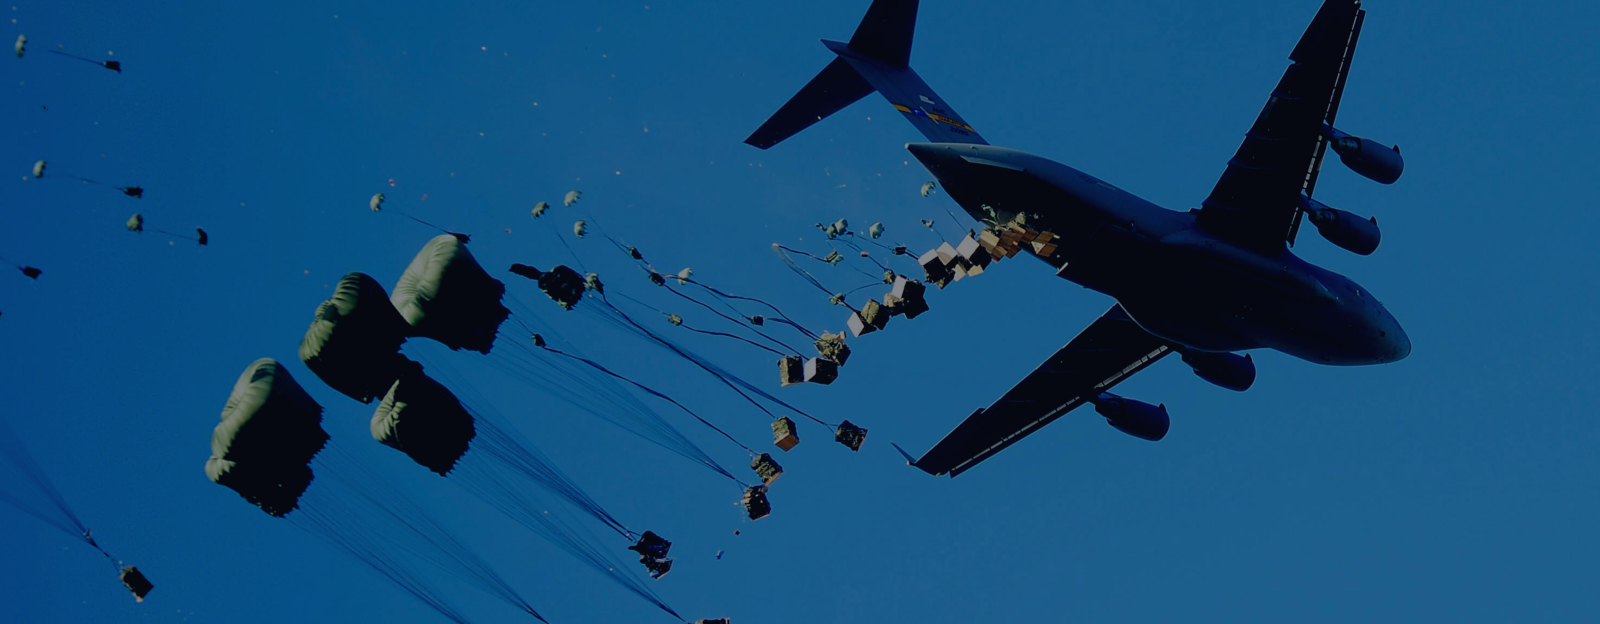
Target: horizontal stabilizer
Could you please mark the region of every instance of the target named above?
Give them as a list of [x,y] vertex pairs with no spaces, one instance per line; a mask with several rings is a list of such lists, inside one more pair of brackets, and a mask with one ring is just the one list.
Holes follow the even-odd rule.
[[836,57],[804,87],[744,142],[760,149],[766,149],[800,132],[828,116],[874,92],[874,88],[842,59]]

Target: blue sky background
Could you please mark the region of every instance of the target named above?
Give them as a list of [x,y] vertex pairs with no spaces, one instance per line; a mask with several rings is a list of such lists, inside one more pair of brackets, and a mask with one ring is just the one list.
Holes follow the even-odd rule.
[[[0,61],[8,134],[0,153],[0,257],[45,269],[38,281],[0,272],[0,384],[5,414],[106,548],[148,572],[157,589],[135,606],[93,551],[10,508],[0,510],[0,592],[12,622],[444,621],[373,573],[204,478],[210,431],[239,370],[262,355],[282,359],[326,409],[334,441],[427,503],[556,622],[660,622],[668,619],[366,435],[370,409],[327,389],[294,359],[315,307],[345,271],[363,270],[389,286],[433,231],[365,208],[379,190],[393,207],[474,236],[473,251],[493,272],[516,260],[541,266],[569,261],[551,234],[588,215],[668,269],[691,265],[705,282],[774,299],[814,328],[842,328],[844,316],[771,256],[771,242],[820,250],[815,221],[885,222],[890,237],[920,250],[939,242],[916,224],[955,206],[916,194],[928,175],[900,146],[921,137],[876,95],[766,153],[740,141],[830,59],[817,38],[847,39],[868,3],[525,3],[461,9],[430,3],[89,3],[15,0],[4,5],[5,40],[27,33],[32,53]],[[1170,360],[1125,383],[1122,394],[1168,405],[1175,420],[1168,439],[1153,445],[1118,433],[1089,412],[1072,414],[955,481],[907,469],[888,441],[919,452],[1007,388],[1109,306],[1109,299],[1055,279],[1041,262],[1016,260],[932,296],[933,313],[864,339],[834,386],[772,389],[814,413],[869,426],[868,445],[854,455],[806,424],[765,520],[746,522],[728,482],[500,375],[473,353],[445,357],[623,522],[674,538],[677,569],[654,587],[684,615],[750,622],[1176,621],[1575,621],[1592,617],[1597,576],[1596,347],[1600,340],[1593,233],[1600,224],[1589,182],[1600,165],[1595,2],[1373,2],[1339,119],[1344,129],[1403,146],[1408,174],[1391,188],[1373,184],[1331,162],[1317,188],[1321,200],[1381,220],[1385,245],[1368,259],[1345,254],[1307,230],[1295,252],[1364,283],[1402,321],[1415,345],[1410,359],[1382,367],[1330,368],[1260,351],[1256,387],[1241,395],[1210,386]],[[992,142],[1050,156],[1175,210],[1199,204],[1256,115],[1318,3],[926,1],[919,21],[913,66]],[[590,354],[669,391],[760,449],[769,437],[764,418],[698,371],[578,313],[559,315],[528,282],[506,283]],[[577,249],[618,290],[716,326],[653,288],[598,238]],[[754,381],[775,386],[770,355],[747,347],[669,333]],[[514,611],[428,570],[479,621],[512,621]],[[147,188],[142,201],[60,178],[26,179],[40,157],[55,171]],[[210,247],[122,229],[135,210],[154,228],[209,231]],[[744,451],[683,423],[703,448],[743,475]],[[531,222],[528,209],[577,187],[583,203]],[[42,52],[58,44],[74,53],[123,61],[122,75]],[[858,273],[825,267],[817,274],[837,290],[863,282]]]

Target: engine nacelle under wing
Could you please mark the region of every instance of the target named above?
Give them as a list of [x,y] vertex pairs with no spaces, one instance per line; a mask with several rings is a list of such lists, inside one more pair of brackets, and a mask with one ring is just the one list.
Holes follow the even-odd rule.
[[1325,125],[1324,130],[1333,150],[1339,154],[1341,162],[1356,173],[1382,184],[1392,184],[1402,175],[1404,168],[1404,160],[1397,146],[1391,147],[1370,139],[1351,135]]
[[1251,387],[1256,377],[1256,369],[1250,356],[1228,353],[1190,351],[1182,354],[1182,360],[1189,365],[1195,374],[1206,381],[1226,389],[1241,392]]
[[1381,243],[1381,232],[1375,218],[1365,219],[1353,213],[1331,207],[1301,195],[1301,207],[1318,230],[1321,235],[1330,242],[1348,251],[1361,255],[1371,255]]
[[1108,393],[1104,393],[1092,400],[1096,411],[1107,419],[1108,424],[1129,435],[1150,441],[1158,441],[1165,437],[1170,427],[1170,419],[1164,405],[1155,406],[1144,402],[1125,398]]

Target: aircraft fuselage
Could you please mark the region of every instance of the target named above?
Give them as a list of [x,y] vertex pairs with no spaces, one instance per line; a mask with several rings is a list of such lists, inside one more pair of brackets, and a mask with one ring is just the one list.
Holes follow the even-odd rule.
[[1303,261],[1282,244],[1270,249],[1246,249],[1210,234],[1198,224],[1195,213],[1167,210],[1071,167],[1025,152],[986,145],[958,143],[915,143],[906,145],[958,204],[980,221],[1003,224],[1020,214],[1031,229],[1054,232],[1060,241],[1054,253],[1040,258],[1056,267],[1060,277],[1115,298],[1142,329],[1189,350],[1223,352],[1270,348],[1317,364],[1360,365],[1394,362],[1410,354],[1410,341],[1398,322],[1370,292],[1344,276]]

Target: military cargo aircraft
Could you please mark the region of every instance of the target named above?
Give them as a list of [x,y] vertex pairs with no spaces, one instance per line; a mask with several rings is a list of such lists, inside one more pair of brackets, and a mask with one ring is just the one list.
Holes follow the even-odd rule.
[[1114,298],[1117,303],[990,407],[977,410],[919,459],[906,454],[907,462],[930,474],[958,475],[1086,402],[1120,431],[1148,440],[1162,440],[1171,424],[1165,407],[1112,395],[1114,385],[1174,352],[1203,379],[1234,391],[1247,390],[1256,377],[1250,349],[1273,349],[1317,364],[1368,365],[1403,360],[1412,348],[1406,332],[1373,294],[1346,277],[1304,261],[1290,251],[1303,219],[1309,218],[1323,238],[1361,256],[1374,252],[1381,238],[1377,223],[1312,199],[1325,152],[1330,147],[1353,172],[1385,185],[1397,180],[1405,167],[1399,149],[1340,131],[1334,124],[1365,14],[1359,0],[1326,0],[1289,56],[1291,63],[1213,189],[1197,208],[1182,212],[1165,209],[1074,168],[1028,153],[991,145],[908,66],[918,0],[875,0],[849,42],[822,41],[837,57],[745,141],[765,150],[877,90],[930,141],[906,146],[966,212],[989,228],[1052,233],[1051,245],[1033,245],[1029,251],[1056,268],[1057,276]]

